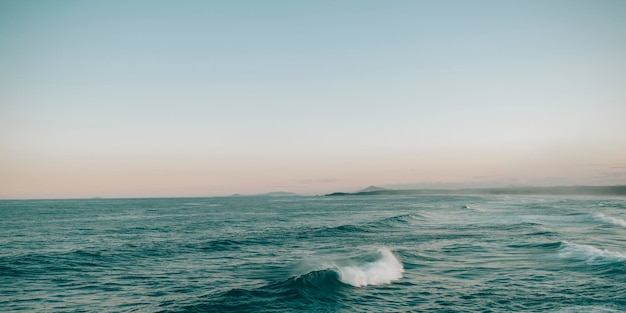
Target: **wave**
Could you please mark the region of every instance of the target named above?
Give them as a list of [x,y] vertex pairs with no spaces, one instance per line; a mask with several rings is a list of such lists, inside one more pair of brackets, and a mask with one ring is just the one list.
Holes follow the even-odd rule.
[[372,229],[385,228],[391,228],[404,227],[409,226],[417,222],[421,222],[433,218],[429,214],[422,212],[411,212],[413,213],[401,214],[387,217],[367,223],[364,225]]
[[[349,224],[345,224],[329,227],[317,227],[304,230],[297,230],[295,235],[297,238],[326,237],[330,237],[334,238],[348,235],[352,236],[357,235],[374,235],[379,232],[399,228],[410,226],[415,221],[421,221],[429,218],[427,215],[419,213],[417,214],[401,214],[366,222]],[[280,237],[283,237],[282,232]]]
[[[221,240],[214,240],[207,243],[203,245],[199,245],[199,248],[203,250],[214,251],[230,251],[239,250],[244,243],[236,240],[223,239]],[[195,246],[192,247],[196,248]]]
[[590,245],[577,244],[564,241],[559,252],[559,256],[563,258],[574,259],[583,261],[588,264],[592,265],[596,265],[616,263],[626,261],[626,255],[621,253],[604,249],[600,249]]
[[535,243],[516,243],[508,244],[507,246],[512,248],[531,249],[537,249],[553,251],[558,248],[562,246],[561,242],[557,241],[557,242]]
[[313,267],[315,270],[309,271],[305,274],[299,275],[294,278],[297,280],[303,279],[315,285],[316,281],[311,281],[311,278],[320,278],[319,273],[332,273],[331,276],[336,278],[338,283],[355,287],[362,287],[370,285],[380,285],[389,284],[403,277],[404,267],[395,254],[385,247],[378,249],[375,253],[363,254],[329,262],[319,263]]
[[[160,312],[282,312],[311,310],[313,304],[316,310],[334,312],[341,302],[342,294],[342,289],[345,285],[340,282],[338,275],[335,271],[327,269],[326,270],[312,271],[306,274],[294,276],[282,281],[260,286],[248,288],[235,288],[213,292],[199,298],[195,299],[194,303],[172,310],[165,310]],[[160,306],[167,306],[166,303]]]
[[404,268],[403,268],[402,264],[390,250],[386,248],[382,248],[377,251],[380,253],[380,259],[360,265],[351,265],[339,267],[336,269],[340,279],[344,283],[357,287],[361,287],[371,285],[376,285],[389,284],[393,281],[398,280],[403,277]]
[[360,260],[352,260],[353,264],[348,264],[341,266],[334,264],[326,264],[320,269],[310,271],[303,274],[292,276],[284,280],[264,285],[248,288],[235,288],[213,292],[198,299],[199,303],[188,305],[176,310],[182,312],[217,312],[230,311],[245,312],[310,311],[314,303],[314,311],[336,311],[341,308],[351,312],[350,304],[343,301],[347,292],[353,287],[388,284],[402,278],[403,268],[402,264],[388,248],[382,248],[377,251],[376,258],[369,260],[364,259],[372,256],[361,256]]
[[404,268],[402,264],[394,254],[387,248],[379,248],[374,258],[367,259],[367,256],[357,259],[340,262],[343,265],[337,265],[337,263],[327,263],[320,269],[311,271],[304,274],[294,276],[284,281],[270,286],[289,286],[298,288],[329,289],[336,289],[336,287],[343,284],[355,287],[362,287],[370,285],[380,285],[389,284],[403,277]]
[[355,287],[362,287],[370,285],[383,285],[391,283],[402,278],[404,270],[403,265],[394,254],[388,248],[384,247],[377,250],[377,253],[373,256],[362,256],[356,259],[340,261],[341,265],[334,263],[326,263],[314,270],[298,275],[292,276],[285,280],[265,286],[263,289],[271,289],[276,290],[285,288],[302,290],[333,290],[337,289],[342,285],[349,285]]
[[[335,238],[345,236],[353,236],[357,234],[362,235],[366,235],[372,232],[366,227],[359,226],[359,225],[346,224],[333,227],[324,227],[314,228],[306,230],[295,230],[295,235],[298,239],[321,238]],[[284,233],[279,236],[284,236]]]
[[613,308],[604,306],[574,306],[570,307],[565,307],[554,311],[552,312],[559,313],[576,313],[580,312],[599,313],[619,313],[624,311],[622,310],[617,308]]
[[375,225],[379,225],[392,226],[396,224],[407,224],[412,218],[413,220],[413,215],[411,214],[400,214],[402,215],[398,215],[385,218],[374,223]]
[[602,213],[596,213],[598,214],[594,214],[594,218],[599,221],[615,225],[617,226],[626,227],[626,220],[620,218],[608,216]]

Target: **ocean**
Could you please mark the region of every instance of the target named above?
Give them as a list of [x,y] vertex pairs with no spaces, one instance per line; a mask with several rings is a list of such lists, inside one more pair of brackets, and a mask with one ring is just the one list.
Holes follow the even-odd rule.
[[0,312],[435,312],[626,312],[626,198],[561,196],[406,195],[402,196],[289,197],[245,197],[65,200],[0,200]]

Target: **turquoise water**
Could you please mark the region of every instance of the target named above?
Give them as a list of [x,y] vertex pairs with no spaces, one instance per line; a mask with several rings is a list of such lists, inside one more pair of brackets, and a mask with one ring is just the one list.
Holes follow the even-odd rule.
[[0,201],[0,312],[292,312],[296,311],[345,312],[626,312],[626,198],[490,196],[356,196],[352,197],[261,197]]

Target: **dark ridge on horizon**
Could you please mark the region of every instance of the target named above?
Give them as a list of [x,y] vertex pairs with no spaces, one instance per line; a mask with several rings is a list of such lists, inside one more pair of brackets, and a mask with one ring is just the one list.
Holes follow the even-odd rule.
[[490,188],[474,188],[452,189],[386,189],[366,191],[348,192],[336,192],[324,195],[327,196],[348,196],[371,195],[468,195],[477,194],[500,195],[579,195],[602,196],[626,196],[626,185],[617,185],[613,186],[562,186],[540,187],[512,187]]
[[238,194],[240,193],[233,194],[226,197],[292,197],[303,196],[301,195],[296,193],[288,192],[276,191],[278,192],[269,192],[261,194],[248,194],[250,195],[244,194]]
[[358,192],[371,192],[378,191],[389,190],[387,189],[376,186],[372,185],[368,187],[357,191]]

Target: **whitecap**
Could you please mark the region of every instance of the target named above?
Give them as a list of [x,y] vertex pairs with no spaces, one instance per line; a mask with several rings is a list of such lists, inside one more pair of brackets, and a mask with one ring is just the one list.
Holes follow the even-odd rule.
[[565,241],[562,246],[561,250],[559,252],[559,257],[580,260],[592,265],[607,264],[618,262],[626,261],[626,255],[619,252],[616,252],[605,249],[600,249],[595,246],[572,243]]
[[401,278],[404,271],[402,264],[390,250],[386,248],[382,248],[378,251],[380,254],[380,259],[373,262],[369,262],[364,264],[356,265],[343,266],[336,269],[342,282],[357,287],[361,287],[369,285],[377,285],[388,284]]
[[607,223],[612,224],[617,226],[626,227],[626,220],[616,217],[614,217],[608,216],[602,213],[598,213],[594,215],[594,219]]
[[559,313],[577,313],[581,312],[598,313],[616,313],[623,312],[623,311],[618,309],[602,306],[571,306],[573,307],[568,307],[562,308],[554,311],[552,312]]

